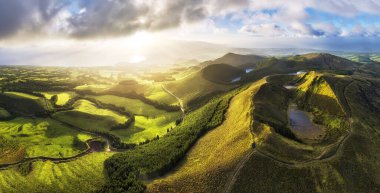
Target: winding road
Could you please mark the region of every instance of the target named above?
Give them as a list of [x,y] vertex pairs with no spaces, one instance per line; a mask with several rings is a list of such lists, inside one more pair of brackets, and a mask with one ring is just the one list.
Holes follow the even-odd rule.
[[178,102],[180,106],[180,107],[181,110],[184,116],[185,112],[185,111],[182,100],[178,97],[175,95],[170,91],[162,84],[161,85],[162,89],[167,93],[175,98],[176,98],[176,99]]

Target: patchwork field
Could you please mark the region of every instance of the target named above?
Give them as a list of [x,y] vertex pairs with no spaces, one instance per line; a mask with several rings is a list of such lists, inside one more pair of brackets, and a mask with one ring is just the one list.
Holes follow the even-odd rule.
[[50,100],[51,100],[52,97],[55,96],[57,97],[55,104],[59,106],[63,106],[64,105],[71,99],[78,95],[74,92],[46,92],[42,93],[44,96],[46,98]]
[[[234,54],[230,53],[221,58],[200,63],[192,61],[192,67],[181,67],[165,72],[140,72],[117,66],[108,67],[74,68],[17,66],[0,66],[0,192],[97,192],[101,193],[120,192],[221,192],[225,193],[264,192],[322,192],[341,193],[380,192],[380,127],[380,82],[378,74],[380,68],[376,62],[368,63],[363,62],[365,54],[354,54],[360,63],[325,53],[272,57]],[[320,127],[324,131],[311,136],[311,125]],[[296,111],[304,115],[300,121],[292,117],[291,111]],[[367,55],[372,60],[376,60],[376,55]]]
[[33,95],[20,92],[2,92],[4,93],[0,93],[0,103],[3,107],[7,107],[7,110],[9,110],[13,111],[18,114],[23,114],[27,115],[36,114],[42,114],[52,110],[54,108],[53,107],[50,102],[45,99],[44,98]]
[[161,110],[160,110],[151,105],[149,105],[145,103],[138,99],[133,99],[129,98],[110,95],[92,96],[88,95],[87,97],[93,98],[98,100],[106,104],[112,104],[119,107],[123,107],[132,113],[136,115],[139,115],[149,117],[156,117],[164,114],[168,112]]
[[169,113],[152,118],[150,118],[143,116],[135,116],[135,122],[128,129],[124,130],[117,130],[110,132],[120,137],[124,142],[129,143],[136,143],[136,144],[150,140],[156,138],[157,136],[161,137],[169,132],[167,131],[176,127],[176,120],[180,119],[182,115],[177,112]]
[[32,193],[49,192],[63,192],[72,193],[93,192],[99,189],[104,185],[105,181],[103,162],[115,153],[102,153],[93,153],[66,163],[54,163],[50,161],[37,161],[32,164],[30,173],[23,175],[15,168],[4,170],[0,170],[0,182],[1,186],[0,191],[5,193],[10,192],[28,192]]
[[[0,122],[0,134],[3,140],[13,144],[13,146],[17,147],[18,151],[12,152],[2,151],[1,163],[6,163],[7,157],[11,157],[15,154],[20,154],[20,150],[24,153],[18,156],[18,159],[8,161],[13,162],[21,159],[24,157],[36,157],[41,156],[58,158],[65,157],[71,157],[84,151],[87,147],[85,141],[93,137],[89,135],[80,133],[76,130],[49,118],[45,119],[15,118],[15,119]],[[4,146],[3,148],[7,148],[9,146]]]

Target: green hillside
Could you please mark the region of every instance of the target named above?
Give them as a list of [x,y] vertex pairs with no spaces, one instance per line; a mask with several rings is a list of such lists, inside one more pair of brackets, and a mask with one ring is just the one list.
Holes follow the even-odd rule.
[[0,106],[5,107],[7,111],[16,113],[17,114],[31,115],[38,114],[45,114],[53,110],[53,108],[50,102],[44,98],[29,94],[18,92],[3,92],[5,93],[0,93]]
[[[380,67],[377,63],[366,64],[353,61],[326,53],[315,53],[277,57],[264,57],[252,55],[241,55],[229,53],[221,58],[205,62],[193,68],[182,67],[174,70],[179,74],[171,72],[150,72],[133,74],[126,69],[87,68],[33,67],[0,67],[0,86],[3,90],[0,94],[0,192],[132,192],[136,193],[149,192],[229,192],[243,193],[248,192],[310,192],[355,193],[380,191],[380,165],[380,80],[378,74]],[[175,77],[152,81],[153,75]]]
[[212,82],[226,84],[233,83],[234,79],[238,80],[241,76],[245,74],[245,71],[241,69],[225,64],[212,64],[202,69],[202,74],[203,78]]

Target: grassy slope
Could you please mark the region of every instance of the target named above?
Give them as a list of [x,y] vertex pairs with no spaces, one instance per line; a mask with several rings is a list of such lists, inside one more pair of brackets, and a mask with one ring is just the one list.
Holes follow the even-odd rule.
[[137,99],[133,99],[122,97],[111,95],[91,96],[87,95],[86,97],[94,98],[106,104],[112,104],[116,106],[124,107],[125,108],[132,113],[136,115],[142,115],[148,117],[156,117],[166,113],[168,112],[161,110],[157,109],[153,106],[147,104]]
[[167,133],[167,129],[175,127],[175,121],[180,118],[181,114],[180,112],[168,112],[161,110],[157,109],[150,105],[144,103],[137,99],[132,99],[110,95],[104,95],[100,96],[90,96],[104,103],[108,104],[112,104],[116,106],[125,107],[129,111],[137,115],[134,124],[126,130],[117,130],[110,132],[115,134],[120,137],[124,142],[129,143],[138,143],[143,142],[148,139],[152,139],[157,136],[162,136]]
[[147,83],[141,84],[135,83],[133,84],[118,84],[113,86],[107,90],[104,91],[104,93],[113,93],[126,94],[135,93],[140,94],[151,100],[169,105],[177,105],[178,101],[172,96],[163,90],[161,86],[163,84],[159,83]]
[[[351,115],[353,121],[352,125],[352,132],[333,155],[336,155],[322,161],[315,161],[291,165],[282,163],[274,160],[260,153],[255,153],[243,168],[234,187],[232,192],[339,192],[378,192],[380,189],[380,185],[379,181],[380,177],[379,163],[380,153],[380,135],[378,126],[379,122],[377,111],[380,111],[380,105],[379,101],[380,95],[376,94],[376,86],[362,80],[347,84],[347,79],[352,80],[350,77],[335,77],[335,85],[331,87],[338,96],[339,100],[342,96],[347,100],[348,107],[352,110]],[[271,131],[267,128],[261,135],[257,135],[257,139],[263,144],[273,143],[273,141],[267,141]],[[338,86],[344,86],[344,91],[339,91]],[[285,146],[280,146],[283,152]],[[368,108],[370,103],[373,109]]]
[[5,109],[0,107],[0,119],[5,119],[10,117],[11,116],[9,112]]
[[200,72],[194,73],[192,74],[183,79],[178,80],[174,82],[169,82],[169,83],[165,85],[167,89],[182,100],[185,106],[190,100],[200,97],[213,92],[220,91],[225,91],[230,89],[234,86],[228,85],[224,85],[211,82],[207,80],[202,76],[202,72],[198,71]]
[[202,72],[203,78],[212,82],[224,84],[229,84],[234,79],[240,77],[245,74],[245,71],[236,67],[231,66],[226,64],[212,64],[202,69]]
[[96,130],[109,131],[110,127],[114,125],[119,124],[126,122],[128,118],[110,110],[106,109],[100,109],[96,107],[93,103],[86,100],[78,100],[73,104],[74,110],[63,111],[55,113],[53,117],[61,121],[63,121],[84,129],[91,130]]
[[235,96],[231,101],[226,114],[226,119],[223,124],[207,133],[206,135],[199,139],[192,149],[188,153],[179,167],[165,177],[156,180],[148,186],[150,192],[217,192],[224,188],[227,179],[231,174],[240,158],[246,154],[251,147],[252,140],[250,135],[251,99],[252,93],[256,91],[263,82],[259,82],[252,85],[246,90]]
[[[82,152],[87,147],[76,147],[74,143],[74,137],[84,142],[92,137],[85,134],[81,134],[77,131],[61,124],[51,119],[37,119],[17,118],[12,120],[0,122],[0,135],[4,138],[16,144],[25,151],[25,157],[32,157],[42,156],[51,157],[70,157]],[[18,153],[16,152],[8,152],[8,157]]]
[[9,169],[0,171],[0,183],[1,185],[0,192],[8,193],[13,192],[26,192],[30,193],[47,192],[65,192],[72,193],[93,192],[100,188],[105,183],[105,179],[103,171],[103,161],[114,154],[112,153],[93,153],[70,162],[56,164],[49,161],[44,162],[40,161],[33,163],[32,172],[25,176],[22,175],[14,169]]
[[178,102],[175,97],[174,97],[166,92],[162,89],[162,84],[160,83],[153,83],[149,88],[145,94],[146,97],[151,100],[160,102],[165,104],[172,105],[178,105]]
[[46,97],[44,98],[51,99],[52,96],[57,95],[58,99],[57,97],[57,102],[54,104],[61,106],[65,105],[70,99],[76,96],[76,93],[74,92],[43,92],[42,94]]
[[112,85],[102,84],[97,84],[87,85],[88,84],[84,85],[78,86],[74,89],[81,91],[84,90],[89,90],[96,93],[104,91],[110,88],[111,88]]
[[318,109],[323,109],[329,112],[329,113],[344,116],[344,110],[337,97],[330,85],[323,77],[322,74],[319,74],[313,71],[312,71],[308,73],[304,76],[305,82],[297,87],[297,92],[298,98],[305,98],[303,102],[307,102],[310,106],[320,108]]
[[222,56],[222,57],[212,61],[207,61],[203,63],[201,63],[202,66],[214,64],[228,64],[232,66],[244,68],[247,67],[253,67],[261,61],[265,59],[265,57],[264,56],[254,55],[243,55],[232,53],[227,53],[226,55]]
[[110,132],[115,134],[121,138],[124,142],[129,143],[138,143],[146,141],[148,139],[150,140],[158,136],[162,136],[167,133],[167,129],[171,129],[176,126],[175,121],[180,118],[181,115],[178,113],[167,113],[167,114],[159,116],[155,118],[149,118],[142,116],[135,116],[135,121],[132,126],[125,130],[117,130]]
[[123,165],[128,164],[136,168],[142,176],[146,178],[161,175],[178,164],[177,163],[185,154],[197,139],[210,129],[214,128],[221,124],[223,120],[224,114],[228,106],[230,98],[236,94],[239,90],[235,90],[225,94],[220,97],[216,97],[212,99],[205,105],[191,112],[187,113],[183,122],[164,136],[147,144],[138,146],[132,150],[117,154],[106,161],[106,163],[109,167],[107,171],[112,172],[116,171],[119,172],[123,172]]
[[47,101],[43,98],[28,94],[19,92],[5,92],[0,94],[0,99],[5,105],[9,106],[7,110],[13,111],[20,112],[24,114],[32,114],[46,112],[44,111],[53,109],[52,105]]

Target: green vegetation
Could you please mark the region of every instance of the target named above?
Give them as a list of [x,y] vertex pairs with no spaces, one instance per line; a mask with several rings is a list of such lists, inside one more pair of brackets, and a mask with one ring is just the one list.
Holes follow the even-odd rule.
[[44,98],[28,94],[19,92],[3,92],[5,93],[0,93],[0,105],[1,105],[7,109],[8,111],[13,112],[17,114],[21,114],[32,115],[37,114],[41,115],[49,113],[48,112],[53,110],[53,108],[50,102],[45,99]]
[[111,88],[112,85],[95,84],[90,85],[84,84],[86,85],[82,85],[75,87],[75,90],[80,91],[89,91],[97,93],[104,91],[110,88]]
[[[280,138],[274,136],[269,126],[263,126],[257,127],[255,139],[258,149],[256,153],[251,156],[242,169],[231,192],[360,192],[364,191],[375,192],[379,189],[380,184],[374,180],[379,177],[378,172],[378,162],[372,157],[379,157],[378,140],[380,136],[375,128],[371,129],[370,125],[374,125],[379,122],[374,113],[379,109],[379,95],[369,93],[377,93],[378,83],[346,76],[338,76],[314,73],[306,74],[297,89],[298,96],[302,96],[298,101],[309,108],[315,115],[316,121],[326,126],[328,133],[337,135],[327,135],[320,144],[331,143],[338,140],[340,145],[332,150],[326,149],[327,153],[323,153],[311,160],[297,163],[292,162],[283,155],[306,155],[311,151],[316,151],[322,145],[315,145],[311,148],[301,144],[282,143]],[[342,131],[352,130],[350,134],[342,138]],[[352,122],[348,127],[350,122],[344,116],[351,116]],[[323,100],[322,96],[329,96],[330,100]],[[365,103],[370,103],[373,109],[369,108]],[[329,106],[322,106],[327,102]],[[276,152],[276,148],[282,150]],[[300,147],[304,148],[302,152]],[[342,109],[345,113],[341,113]]]
[[129,111],[130,112],[136,115],[140,115],[148,117],[154,117],[162,115],[168,112],[161,110],[155,108],[155,107],[145,103],[137,99],[134,99],[122,97],[111,95],[102,95],[100,96],[87,96],[87,97],[96,99],[103,103],[107,104],[111,104],[119,107],[123,107]]
[[103,162],[109,157],[113,155],[113,153],[106,153],[93,153],[69,162],[59,163],[54,163],[50,161],[41,161],[33,162],[31,169],[27,175],[22,175],[29,169],[25,166],[19,166],[19,168],[4,170],[0,171],[0,177],[1,191],[6,192],[29,192],[33,193],[48,192],[58,192],[77,193],[98,191],[105,184],[105,180]]
[[167,113],[160,116],[154,118],[150,118],[143,116],[135,116],[135,120],[133,124],[128,129],[122,130],[117,130],[110,132],[120,137],[124,143],[134,143],[136,144],[145,142],[148,140],[152,140],[158,136],[160,137],[166,134],[170,130],[176,127],[176,121],[181,118],[181,113]]
[[[263,81],[252,84],[252,85],[232,98],[228,109],[225,115],[225,121],[219,126],[211,130],[198,140],[184,158],[179,167],[175,169],[172,173],[156,180],[149,184],[148,188],[148,192],[221,192],[225,187],[228,182],[229,177],[233,175],[235,167],[241,158],[245,156],[251,150],[252,138],[250,131],[252,98],[252,93],[257,92]],[[224,117],[219,115],[213,118],[219,118]]]
[[255,67],[257,64],[266,59],[267,58],[263,56],[253,55],[243,55],[232,53],[227,53],[226,55],[222,56],[222,57],[212,61],[207,61],[202,63],[203,66],[214,64],[227,64],[235,67],[248,68],[246,67],[250,68]]
[[[230,53],[216,60],[204,62],[194,67],[183,67],[167,72],[136,73],[128,68],[63,68],[55,67],[1,66],[0,84],[0,192],[229,192],[364,192],[377,192],[380,188],[379,180],[380,140],[379,120],[380,106],[380,83],[379,78],[380,67],[377,62],[359,63],[328,54],[315,53],[275,58],[268,58],[251,55],[244,56]],[[310,139],[299,137],[289,122],[289,106],[306,112],[312,121],[323,128],[323,134],[318,138]],[[230,84],[232,80],[239,76],[243,79],[237,84]],[[292,85],[294,89],[285,89],[283,85]],[[371,60],[375,60],[377,55],[367,55]],[[185,115],[179,110],[183,103]],[[245,72],[248,67],[254,71]]]
[[11,117],[11,114],[5,109],[0,107],[0,120],[2,120],[7,119]]
[[[25,157],[36,157],[41,156],[58,158],[65,157],[71,157],[80,153],[85,150],[88,146],[79,145],[74,141],[78,140],[84,142],[92,137],[88,135],[80,133],[72,128],[69,127],[51,119],[39,119],[17,118],[12,120],[0,122],[0,134],[4,139],[14,144],[5,145],[6,148],[16,149],[21,148],[25,153]],[[8,152],[10,157],[13,153],[18,154],[19,151],[14,151]]]
[[45,98],[54,101],[56,105],[61,106],[65,105],[69,100],[76,96],[76,93],[74,92],[44,92],[41,94],[43,94]]
[[257,92],[253,97],[253,103],[254,107],[253,112],[253,117],[256,121],[270,125],[276,132],[288,138],[295,140],[299,140],[288,127],[288,118],[287,111],[289,103],[289,95],[287,92],[287,90],[280,85],[278,85],[271,83],[266,83],[261,86]]
[[209,65],[202,69],[201,73],[202,71],[203,78],[212,82],[224,84],[228,84],[232,82],[235,78],[238,78],[245,74],[245,71],[236,67],[231,66],[226,64],[211,64],[213,65]]
[[187,107],[189,101],[193,100],[211,93],[214,93],[218,91],[225,91],[229,90],[235,86],[215,83],[211,82],[203,77],[202,72],[200,71],[192,74],[183,79],[178,80],[174,82],[170,82],[164,86],[168,89],[168,90],[181,99],[186,107]]
[[74,109],[72,110],[58,112],[52,115],[56,119],[65,122],[88,131],[109,131],[111,127],[116,125],[125,123],[129,118],[121,115],[116,112],[106,109],[97,108],[94,103],[86,100],[77,100],[73,105]]
[[[140,175],[148,177],[162,174],[175,166],[178,162],[201,135],[212,128],[221,124],[224,119],[219,116],[223,116],[228,106],[229,99],[237,92],[235,91],[227,94],[222,97],[213,99],[206,105],[186,115],[184,121],[178,126],[166,135],[156,140],[144,145],[138,146],[134,149],[116,155],[106,161],[105,165],[109,167],[105,168],[109,172],[116,172],[120,173],[124,170],[123,165],[130,165],[135,168]],[[122,174],[123,178],[118,179],[115,181],[110,180],[109,183],[113,183],[118,184],[125,180],[130,175],[128,174]]]

